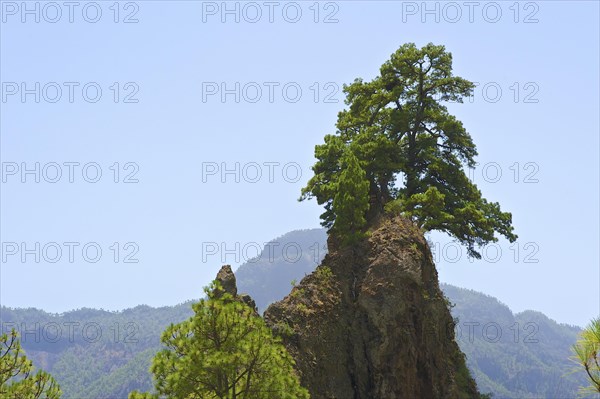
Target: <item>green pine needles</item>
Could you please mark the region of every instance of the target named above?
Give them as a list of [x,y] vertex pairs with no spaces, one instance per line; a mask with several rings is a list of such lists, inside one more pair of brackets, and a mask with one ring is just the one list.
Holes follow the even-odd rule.
[[[205,290],[208,298],[192,305],[195,315],[188,320],[178,324],[173,324],[164,331],[161,341],[166,348],[158,352],[153,361],[151,370],[154,375],[156,390],[161,398],[210,399],[309,399],[308,391],[300,386],[299,380],[293,368],[294,362],[281,342],[279,338],[275,337],[262,318],[256,314],[249,306],[233,298],[231,294],[224,292],[216,281]],[[158,395],[146,393],[132,392],[129,399],[159,399]]]
[[444,103],[449,101],[458,102],[471,95],[475,84],[452,74],[452,56],[444,47],[429,44],[420,49],[411,43],[402,46],[382,65],[379,76],[367,83],[358,78],[352,84],[344,86],[348,108],[338,113],[337,133],[324,136],[325,143],[315,147],[316,162],[313,167],[314,175],[303,190],[300,200],[315,198],[326,210],[321,216],[323,225],[342,238],[345,243],[353,243],[363,234],[370,221],[383,212],[393,212],[409,218],[425,231],[436,230],[448,233],[467,247],[470,256],[481,258],[476,248],[498,240],[495,233],[505,236],[512,243],[518,238],[513,232],[511,213],[502,212],[498,203],[488,202],[474,183],[468,179],[464,169],[475,167],[476,147],[462,123],[449,113]]
[[[581,397],[589,397],[592,395],[600,393],[600,318],[595,318],[590,323],[580,334],[578,341],[572,347],[573,356],[570,359],[584,369],[589,380],[589,385],[581,388],[579,393]],[[574,371],[580,371],[579,367]]]
[[358,159],[349,148],[345,149],[341,159],[341,172],[337,181],[335,193],[332,205],[336,220],[333,229],[336,233],[342,234],[346,244],[352,244],[359,240],[363,235],[363,228],[366,223],[366,213],[369,207],[368,198],[369,183],[366,178],[366,174],[360,165]]

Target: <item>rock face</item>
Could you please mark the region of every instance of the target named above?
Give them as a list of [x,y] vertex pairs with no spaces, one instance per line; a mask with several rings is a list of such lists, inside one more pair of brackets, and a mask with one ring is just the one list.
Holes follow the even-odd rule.
[[223,293],[227,293],[231,295],[237,301],[244,303],[254,310],[254,313],[259,316],[257,307],[255,301],[247,294],[243,293],[238,295],[237,291],[236,277],[232,270],[230,265],[223,265],[217,274],[216,279],[221,285],[222,291],[218,290],[214,290],[217,297],[221,297]]
[[236,278],[232,270],[230,265],[223,265],[217,274],[216,279],[221,285],[221,286],[225,292],[230,294],[235,298],[237,294]]
[[437,274],[428,245],[421,234],[409,221],[397,217],[380,219],[372,228],[370,237],[353,247],[341,249],[331,236],[328,242],[329,253],[315,271],[300,282],[285,299],[272,305],[265,311],[265,319],[272,329],[282,335],[284,343],[294,358],[302,383],[310,392],[312,398],[362,399],[373,398],[480,398],[476,386],[465,365],[464,357],[454,339],[454,324],[445,299],[439,288]]

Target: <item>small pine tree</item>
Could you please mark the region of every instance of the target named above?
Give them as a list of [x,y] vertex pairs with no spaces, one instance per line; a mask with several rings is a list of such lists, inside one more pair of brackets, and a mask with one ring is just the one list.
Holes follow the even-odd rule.
[[341,159],[342,166],[333,203],[333,211],[335,215],[335,221],[331,229],[341,237],[344,244],[352,244],[359,240],[365,234],[362,230],[366,223],[366,213],[369,207],[368,196],[369,185],[365,172],[360,165],[358,159],[347,146]]
[[[155,356],[151,369],[155,379],[155,387],[159,395],[169,398],[202,399],[208,398],[239,399],[309,399],[308,391],[300,386],[298,378],[293,369],[293,360],[279,339],[274,336],[263,320],[247,305],[234,299],[230,294],[223,291],[218,282],[214,281],[205,291],[208,297],[193,305],[195,315],[188,320],[178,324],[171,324],[162,335],[162,343],[167,347]],[[131,392],[129,399],[149,399],[160,397],[154,394]]]

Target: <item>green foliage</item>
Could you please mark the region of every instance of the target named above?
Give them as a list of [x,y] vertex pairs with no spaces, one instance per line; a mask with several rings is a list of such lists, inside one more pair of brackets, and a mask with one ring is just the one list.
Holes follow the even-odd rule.
[[293,328],[287,323],[285,322],[277,322],[272,328],[274,332],[278,334],[283,337],[289,337],[293,336],[294,332]]
[[290,294],[292,298],[298,298],[302,297],[305,293],[305,289],[303,288],[297,288],[292,290],[291,294]]
[[[293,369],[293,361],[278,338],[274,337],[271,331],[260,317],[247,305],[234,299],[230,294],[223,292],[217,281],[205,290],[208,298],[193,305],[194,315],[188,320],[178,324],[171,324],[163,334],[161,340],[166,349],[160,350],[155,357],[151,369],[154,375],[157,393],[172,398],[198,399],[211,398],[286,399],[309,398],[308,392],[301,387]],[[152,395],[132,392],[130,399],[152,398]]]
[[[133,390],[149,391],[153,389],[152,376],[149,371],[154,356],[160,349],[160,335],[171,323],[186,320],[193,314],[190,301],[179,305],[156,308],[143,305],[117,312],[85,308],[60,314],[51,314],[34,308],[22,309],[13,309],[0,306],[0,325],[6,328],[13,325],[17,328],[38,331],[38,338],[30,333],[21,337],[20,343],[37,368],[41,368],[50,373],[60,386],[63,399],[100,398],[125,398]],[[62,327],[62,334],[57,342],[46,341],[42,332],[44,327],[53,324]],[[97,342],[89,342],[83,332],[83,328],[95,323],[102,334]],[[95,329],[91,329],[87,335],[92,337]]]
[[128,398],[131,399],[159,399],[159,396],[155,394],[138,392],[137,391],[133,391],[129,396]]
[[330,282],[333,277],[333,272],[328,266],[322,265],[315,270],[315,273],[319,280],[325,282],[323,283],[327,283]]
[[[59,384],[62,392],[62,399],[103,398],[124,398],[134,389],[151,390],[153,386],[149,369],[153,355],[160,349],[160,335],[170,323],[184,320],[192,316],[191,301],[177,306],[154,308],[143,305],[117,312],[85,308],[59,314],[52,314],[36,309],[13,309],[0,307],[0,325],[38,331],[38,337],[28,334],[21,337],[21,344],[35,365],[49,372]],[[56,342],[44,339],[43,328],[52,324],[60,326],[63,331]],[[84,328],[94,323],[102,334],[91,342],[88,337],[94,337],[95,328],[84,334]]]
[[347,146],[341,159],[341,172],[336,183],[336,189],[332,205],[332,210],[335,216],[335,220],[332,229],[342,240],[344,244],[349,245],[355,243],[365,235],[362,230],[366,223],[365,215],[369,207],[368,198],[369,183],[366,179],[365,171],[361,167],[357,158]]
[[393,214],[402,214],[402,213],[404,209],[403,200],[400,198],[396,198],[398,199],[391,200],[384,205],[384,210],[386,213]]
[[[500,398],[524,399],[545,398],[576,398],[579,387],[586,382],[585,374],[581,369],[571,374],[572,364],[568,359],[571,345],[576,341],[580,328],[556,323],[539,312],[529,311],[513,314],[508,307],[492,297],[470,290],[442,284],[441,287],[445,294],[455,305],[451,310],[452,315],[458,319],[456,327],[456,340],[467,359],[467,365],[476,381],[480,392],[493,392],[494,396]],[[491,324],[499,327],[502,334],[496,341],[496,331]],[[485,333],[486,324],[490,329]]]
[[586,387],[582,387],[580,391],[580,396],[585,396],[591,393],[600,393],[600,318],[596,318],[581,332],[579,338],[572,348],[573,354],[571,359],[580,365],[585,371],[589,380],[590,385]]
[[[460,102],[472,93],[475,84],[452,74],[452,56],[441,46],[429,44],[419,50],[413,43],[403,45],[382,65],[379,75],[369,83],[357,78],[352,84],[344,86],[348,108],[339,113],[336,134],[324,136],[325,143],[314,147],[317,161],[313,167],[314,175],[302,191],[301,200],[314,197],[326,210],[321,216],[323,225],[341,234],[350,232],[350,241],[356,237],[352,235],[384,209],[407,216],[425,230],[439,230],[450,234],[466,246],[470,255],[481,258],[475,248],[497,240],[495,233],[501,234],[512,242],[518,237],[513,232],[511,213],[501,212],[499,204],[488,202],[465,174],[464,167],[475,167],[476,147],[462,123],[449,113],[444,103],[449,101]],[[403,181],[397,186],[397,180],[401,175]]]
[[158,350],[158,348],[150,348],[136,354],[122,365],[112,367],[109,372],[103,371],[94,381],[87,383],[81,394],[76,394],[75,398],[126,398],[131,391],[136,390],[151,390],[152,386],[149,371],[153,358]]
[[298,303],[296,306],[297,310],[304,314],[305,315],[307,315],[311,313],[311,310],[303,303]]
[[10,334],[2,334],[0,337],[0,398],[7,399],[59,399],[61,396],[60,388],[53,378],[47,373],[39,369],[34,375],[33,373],[33,363],[26,357],[19,341],[17,332],[13,329]]

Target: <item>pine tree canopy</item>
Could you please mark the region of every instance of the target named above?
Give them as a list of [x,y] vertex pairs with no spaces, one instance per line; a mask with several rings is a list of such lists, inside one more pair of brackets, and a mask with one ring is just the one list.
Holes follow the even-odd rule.
[[498,240],[494,233],[502,235],[512,242],[518,238],[513,232],[511,213],[502,212],[498,203],[487,201],[477,187],[466,175],[465,168],[475,168],[477,151],[470,135],[460,121],[451,115],[444,103],[461,101],[472,94],[475,84],[452,74],[452,55],[442,46],[428,44],[420,49],[410,42],[402,46],[381,66],[379,75],[369,82],[357,78],[352,84],[344,86],[347,108],[339,113],[335,133],[324,136],[324,143],[315,147],[316,162],[312,168],[314,175],[303,190],[300,200],[314,198],[326,208],[322,216],[322,225],[345,237],[345,241],[353,241],[369,222],[385,211],[399,213],[411,219],[425,231],[436,230],[446,232],[467,247],[470,256],[482,258],[476,248]]

